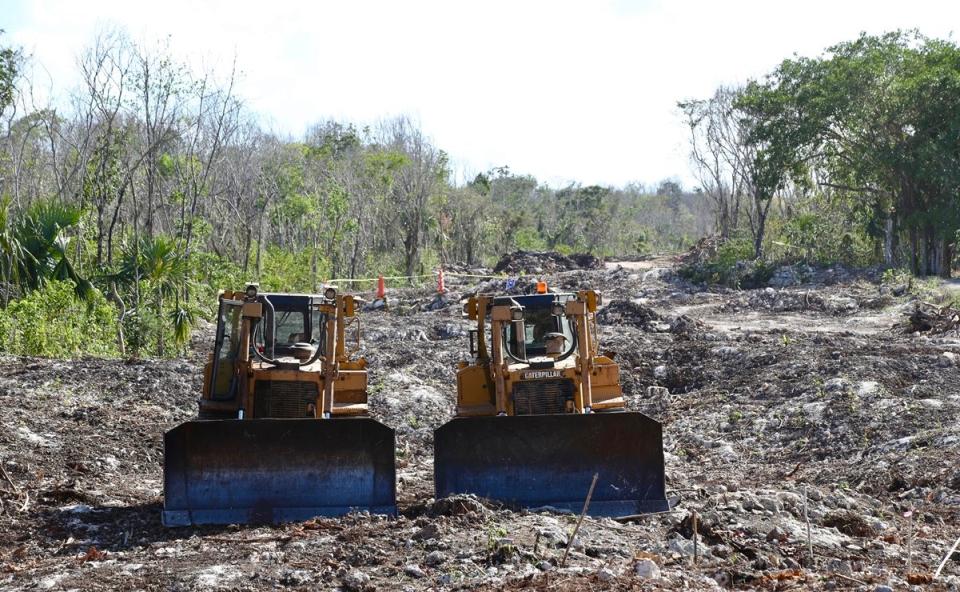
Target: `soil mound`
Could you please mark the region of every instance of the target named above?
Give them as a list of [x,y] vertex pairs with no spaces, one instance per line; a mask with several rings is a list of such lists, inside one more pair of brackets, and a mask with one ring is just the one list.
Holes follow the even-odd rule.
[[621,326],[626,325],[636,327],[648,331],[654,330],[661,325],[668,328],[662,316],[651,308],[632,300],[613,300],[604,308],[597,313],[597,321],[603,325],[614,326]]
[[602,267],[603,263],[600,259],[593,255],[585,253],[575,254],[568,256],[555,251],[540,252],[520,250],[503,256],[494,267],[494,273],[530,273],[534,274],[583,269],[596,269]]

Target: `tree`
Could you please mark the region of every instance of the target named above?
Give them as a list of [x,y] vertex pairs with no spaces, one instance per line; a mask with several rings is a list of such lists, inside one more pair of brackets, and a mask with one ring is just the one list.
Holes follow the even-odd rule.
[[[8,47],[0,47],[0,115],[14,103],[15,95],[15,84],[20,70],[22,58],[22,54],[19,49]],[[0,29],[0,35],[4,34],[4,30]]]
[[425,239],[425,231],[431,220],[430,200],[440,188],[448,175],[446,154],[434,147],[421,131],[408,118],[402,117],[385,124],[382,132],[384,144],[392,150],[405,154],[406,162],[399,170],[391,191],[392,205],[395,209],[397,223],[395,227],[398,231],[403,253],[404,273],[413,277],[420,262],[421,249]]
[[753,158],[753,151],[746,141],[746,131],[741,117],[733,104],[741,91],[735,88],[722,87],[708,100],[691,100],[678,103],[685,116],[690,132],[691,161],[703,192],[714,204],[716,224],[716,230],[723,239],[735,234],[739,228],[748,178],[748,167]]
[[960,225],[957,204],[960,188],[957,167],[960,138],[960,51],[955,44],[927,39],[916,33],[893,32],[879,37],[863,35],[857,40],[829,48],[821,58],[786,60],[763,81],[750,83],[737,104],[755,121],[747,142],[757,149],[755,164],[759,189],[768,194],[790,183],[813,179],[819,187],[856,202],[859,210],[870,214],[867,228],[877,241],[883,239],[888,264],[896,264],[901,234],[907,234],[910,266],[915,273],[949,275],[955,235]]

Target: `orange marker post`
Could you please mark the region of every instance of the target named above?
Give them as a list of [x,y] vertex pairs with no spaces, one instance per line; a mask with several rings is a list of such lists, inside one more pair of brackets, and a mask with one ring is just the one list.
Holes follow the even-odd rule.
[[438,273],[438,280],[437,293],[442,294],[446,292],[445,283],[444,272],[441,266]]
[[385,292],[385,281],[382,275],[378,277],[377,284],[376,295],[376,299],[380,300],[384,299],[386,295]]

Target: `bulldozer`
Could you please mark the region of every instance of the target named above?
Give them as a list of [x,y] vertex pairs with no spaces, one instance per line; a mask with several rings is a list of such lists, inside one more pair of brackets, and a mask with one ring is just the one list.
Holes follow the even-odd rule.
[[[550,294],[544,282],[538,282],[535,294],[511,296],[477,295],[466,300],[463,313],[477,325],[469,331],[470,361],[461,361],[457,373],[457,416],[436,430],[434,436],[434,476],[436,498],[457,494],[473,494],[516,508],[549,508],[580,513],[591,490],[588,514],[595,516],[625,516],[670,510],[666,496],[661,424],[642,413],[627,411],[619,380],[619,368],[611,356],[598,353],[596,312],[602,297],[594,290]],[[490,320],[488,347],[486,324]]]
[[[299,521],[318,516],[336,516],[356,511],[396,515],[394,430],[368,417],[366,360],[358,355],[360,335],[359,301],[330,287],[321,294],[262,293],[254,283],[242,291],[225,291],[220,294],[214,347],[203,370],[203,386],[197,419],[176,426],[164,435],[164,494],[163,523],[168,527],[204,524],[274,523]],[[348,348],[346,336],[349,327],[356,336],[356,344]]]

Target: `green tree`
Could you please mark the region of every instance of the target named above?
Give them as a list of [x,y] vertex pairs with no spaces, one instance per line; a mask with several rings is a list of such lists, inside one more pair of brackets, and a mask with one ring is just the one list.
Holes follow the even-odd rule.
[[89,299],[95,290],[91,282],[77,272],[67,251],[69,243],[68,232],[75,229],[80,224],[81,212],[78,208],[48,199],[36,202],[18,219],[15,231],[18,245],[28,254],[20,260],[21,268],[17,275],[25,289],[36,289],[49,280],[69,281],[73,284],[78,298]]
[[814,171],[821,189],[856,202],[858,211],[869,213],[868,229],[877,241],[883,240],[887,263],[896,264],[901,235],[906,235],[911,266],[917,274],[949,274],[953,240],[960,225],[958,217],[960,132],[960,49],[953,43],[929,39],[913,32],[895,32],[880,36],[862,35],[859,39],[829,48],[823,57],[788,59],[762,81],[749,84],[738,104],[755,122],[748,140],[758,148],[755,163],[758,194],[770,195],[790,182],[808,180],[807,170]]
[[[10,47],[0,47],[0,113],[4,112],[6,108],[13,104],[15,96],[15,83],[19,73],[22,56],[20,50]],[[4,33],[4,29],[0,29],[0,36]]]

